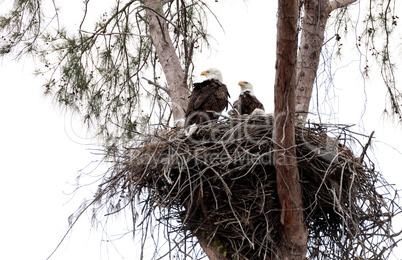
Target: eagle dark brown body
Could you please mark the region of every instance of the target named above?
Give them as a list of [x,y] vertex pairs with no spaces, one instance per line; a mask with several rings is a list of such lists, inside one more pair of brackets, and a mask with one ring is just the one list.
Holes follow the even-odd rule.
[[246,91],[242,93],[241,93],[238,100],[234,102],[233,107],[233,108],[237,110],[240,115],[247,114],[252,114],[253,111],[258,108],[264,110],[264,107],[262,103],[254,96],[250,94],[250,91]]
[[[199,83],[194,83],[193,91],[189,99],[188,107],[186,113],[186,120],[185,125],[188,126],[194,124],[199,124],[209,120],[218,119],[219,116],[217,116],[213,113],[215,112],[220,113],[228,106],[228,100],[229,94],[226,85],[215,79],[210,79]],[[209,112],[210,111],[215,111],[213,112]]]

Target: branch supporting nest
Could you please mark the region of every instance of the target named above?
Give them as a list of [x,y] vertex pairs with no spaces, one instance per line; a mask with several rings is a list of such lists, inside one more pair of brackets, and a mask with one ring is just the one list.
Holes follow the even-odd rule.
[[[128,203],[141,194],[142,208],[137,210],[146,218],[152,215],[158,207],[158,220],[169,229],[170,235],[180,231],[186,241],[193,241],[194,234],[201,235],[209,241],[218,241],[225,253],[235,259],[273,259],[281,236],[280,210],[277,199],[271,117],[250,116],[231,118],[198,125],[197,131],[190,136],[185,135],[183,129],[176,128],[145,137],[143,142],[126,150],[98,191],[97,198],[111,204],[124,198]],[[311,124],[307,127],[296,128],[297,158],[302,186],[305,221],[309,229],[309,259],[387,259],[391,249],[395,246],[399,235],[392,230],[391,219],[401,212],[391,186],[373,169],[366,153],[373,135],[371,134],[359,157],[355,157],[348,147],[355,138],[344,126]],[[181,252],[180,243],[173,244]]]

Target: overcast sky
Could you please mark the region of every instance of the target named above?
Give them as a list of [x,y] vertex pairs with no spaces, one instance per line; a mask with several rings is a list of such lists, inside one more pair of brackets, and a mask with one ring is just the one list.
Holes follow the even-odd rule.
[[[42,95],[42,79],[33,77],[34,61],[29,58],[16,61],[3,59],[0,64],[0,113],[2,121],[0,129],[0,156],[2,175],[0,186],[0,194],[2,210],[0,216],[1,244],[0,259],[45,259],[54,249],[68,227],[67,219],[77,208],[85,196],[90,196],[90,192],[83,191],[72,198],[71,192],[74,188],[74,180],[80,170],[91,171],[96,164],[88,164],[100,158],[91,153],[97,148],[93,140],[87,139],[80,129],[78,120],[62,112]],[[276,7],[262,1],[255,1],[230,3],[216,2],[210,1],[224,27],[225,33],[214,27],[216,41],[211,41],[213,49],[198,53],[195,60],[196,74],[210,67],[218,67],[223,73],[224,82],[228,85],[233,99],[238,96],[239,90],[237,83],[243,79],[254,84],[256,94],[262,101],[267,111],[273,111],[273,88],[274,80]],[[339,68],[334,82],[336,90],[330,92],[337,122],[357,125],[356,129],[365,134],[375,131],[374,152],[379,162],[377,169],[381,169],[387,180],[401,188],[401,172],[399,163],[402,159],[402,129],[382,116],[382,110],[386,101],[380,78],[374,76],[369,80],[362,82],[358,66],[358,57],[349,56],[350,49],[344,48],[345,56],[342,61],[337,61]],[[96,230],[91,228],[88,216],[84,216],[52,259],[133,259],[137,251],[129,235],[112,243],[115,237],[107,237],[101,226]],[[119,222],[109,234],[123,234],[129,226],[128,222],[122,215]],[[402,57],[401,52],[395,49],[395,57]],[[68,6],[69,10],[74,12],[78,7]],[[350,47],[354,44],[353,40],[349,40]],[[367,102],[366,110],[363,114],[365,102]]]

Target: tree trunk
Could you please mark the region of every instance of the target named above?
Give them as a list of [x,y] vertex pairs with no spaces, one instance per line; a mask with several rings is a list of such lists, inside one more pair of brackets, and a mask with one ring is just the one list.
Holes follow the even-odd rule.
[[298,0],[278,0],[278,7],[277,42],[275,90],[275,110],[274,133],[275,163],[277,179],[277,187],[278,197],[281,209],[282,239],[279,243],[278,259],[296,259],[300,260],[306,258],[307,248],[307,241],[308,231],[304,221],[302,202],[302,194],[297,165],[295,145],[295,89],[296,77],[297,41]]
[[196,234],[196,236],[200,244],[207,256],[208,256],[209,260],[229,260],[233,259],[229,256],[224,256],[222,250],[219,250],[219,245],[215,245],[212,240],[212,242],[210,242],[203,238],[201,234]]
[[160,0],[148,0],[145,2],[146,10],[146,14],[149,25],[149,32],[159,60],[165,75],[168,85],[167,91],[172,101],[172,111],[174,120],[176,125],[183,123],[184,124],[185,111],[187,107],[189,92],[187,86],[187,80],[175,50],[174,46],[170,37],[168,28],[163,11],[163,5],[168,1]]
[[[167,24],[163,11],[163,5],[168,1],[160,0],[148,0],[145,2],[146,10],[146,14],[149,25],[149,32],[159,60],[167,80],[168,86],[167,91],[172,101],[172,111],[175,125],[184,125],[184,121],[185,113],[187,108],[189,92],[187,86],[187,79],[185,78],[185,74],[181,66],[180,61],[176,53],[170,37]],[[231,259],[228,257],[224,257],[221,250],[211,242],[208,246],[208,241],[198,234],[195,234],[202,248],[209,258],[211,260],[216,260]]]
[[297,119],[304,121],[307,119],[312,92],[315,80],[325,33],[326,23],[330,13],[334,10],[348,5],[358,0],[335,0],[331,1],[325,0],[305,0],[304,5],[305,13],[304,13],[302,29],[301,42],[299,52],[297,59],[297,70],[296,105]]

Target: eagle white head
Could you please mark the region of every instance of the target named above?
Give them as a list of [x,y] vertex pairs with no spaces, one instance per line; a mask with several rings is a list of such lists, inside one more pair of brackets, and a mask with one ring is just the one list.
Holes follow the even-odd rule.
[[217,80],[221,82],[223,82],[223,79],[222,74],[219,70],[214,68],[211,68],[205,71],[201,72],[201,75],[205,76],[207,80],[213,79]]
[[253,85],[250,83],[246,81],[241,81],[237,84],[241,87],[241,94],[247,91],[251,92],[250,93],[250,95],[255,96],[254,93],[253,89]]

